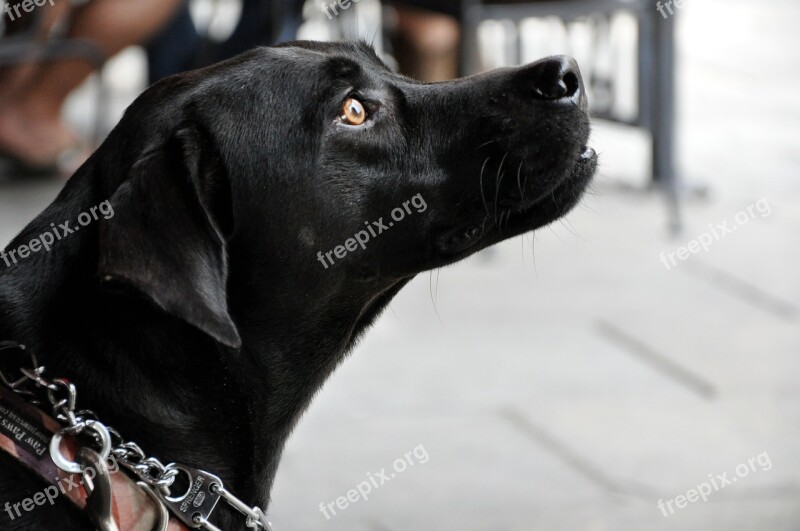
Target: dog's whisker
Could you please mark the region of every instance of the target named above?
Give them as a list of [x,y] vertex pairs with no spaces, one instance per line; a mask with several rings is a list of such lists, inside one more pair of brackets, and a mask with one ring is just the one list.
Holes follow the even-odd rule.
[[536,266],[535,255],[535,240],[536,234],[535,232],[531,234],[531,241],[530,239],[531,246],[533,265],[534,270],[537,278],[538,280],[538,270]]
[[18,343],[0,341],[0,351],[9,350],[25,350],[24,346],[17,344]]
[[571,227],[571,232],[579,239],[583,241],[587,241],[574,226],[571,222],[571,220],[567,217],[563,217],[565,218],[562,218],[568,227]]
[[521,235],[520,239],[521,245],[521,255],[523,266],[524,268],[525,264],[525,251],[524,247],[525,241],[525,236]]
[[559,218],[559,223],[569,232],[573,235],[580,238],[580,237],[571,225],[568,224],[565,220],[565,218]]
[[480,176],[480,186],[481,196],[483,203],[487,216],[489,215],[488,204],[487,204],[483,187],[483,176],[486,165],[491,158],[490,155],[484,162],[481,169]]
[[499,191],[503,178],[505,174],[501,173],[505,161],[508,156],[509,152],[506,152],[502,159],[497,172],[496,178],[495,197],[494,205],[495,219],[496,224],[497,222],[497,211],[499,195]]
[[524,202],[524,191],[521,184],[521,169],[524,162],[524,156],[519,165],[517,173],[517,181],[519,192],[520,192],[521,202]]
[[560,212],[561,208],[556,199],[555,195],[554,190],[551,190],[551,197],[556,207]]
[[565,243],[564,239],[555,231],[552,224],[551,225],[547,225],[548,228],[560,242]]
[[526,174],[523,184],[523,190],[527,189],[528,174]]
[[493,143],[497,142],[496,138],[495,140],[491,140],[479,145],[475,150],[475,152],[476,152],[482,148]]
[[[438,320],[439,320],[440,324],[443,324],[437,308],[436,301],[434,297],[434,293],[432,284],[433,274],[432,269],[429,273],[429,291],[433,307]],[[438,291],[438,284],[437,289]]]
[[438,300],[438,293],[439,279],[439,275],[441,271],[441,268],[437,268],[436,273],[436,283],[434,292],[435,300],[439,301]]
[[487,221],[489,221],[490,217],[490,215],[487,210],[487,212],[486,215],[482,221],[481,224],[481,231],[485,231]]

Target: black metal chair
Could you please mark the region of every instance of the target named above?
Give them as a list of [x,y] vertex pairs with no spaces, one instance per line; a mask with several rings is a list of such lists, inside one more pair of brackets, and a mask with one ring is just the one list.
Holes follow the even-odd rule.
[[[676,231],[681,227],[679,192],[680,184],[675,171],[674,115],[675,111],[674,66],[674,16],[664,18],[649,0],[562,0],[538,1],[500,0],[496,1],[462,0],[463,40],[462,66],[465,74],[475,73],[478,68],[478,27],[484,20],[510,20],[517,24],[525,18],[541,18],[556,17],[566,24],[586,18],[604,19],[607,23],[618,12],[628,12],[636,19],[638,27],[638,115],[632,119],[616,115],[609,103],[613,98],[603,98],[599,103],[595,100],[592,110],[594,116],[614,122],[643,128],[650,132],[652,143],[652,184],[665,192],[669,201],[671,228]],[[614,90],[613,80],[592,76],[587,80],[593,92],[606,93]],[[521,58],[521,39],[517,38],[518,58]]]

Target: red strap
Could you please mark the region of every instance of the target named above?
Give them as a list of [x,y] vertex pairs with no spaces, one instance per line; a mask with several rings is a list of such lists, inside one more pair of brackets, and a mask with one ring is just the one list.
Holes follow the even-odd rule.
[[[81,475],[71,474],[58,469],[50,457],[49,444],[53,434],[61,428],[59,423],[0,384],[0,448],[34,472],[48,484],[57,488],[57,493],[51,488],[40,491],[45,497],[44,503],[50,503],[59,497],[65,496],[81,510],[85,509],[87,493],[82,485],[83,481]],[[152,531],[157,523],[158,514],[153,502],[126,473],[110,473],[113,497],[113,514],[121,531]],[[74,440],[66,438],[62,448],[65,457],[72,460],[75,455]],[[10,502],[14,518],[29,512],[19,503],[27,498]],[[187,527],[175,518],[170,517],[168,531],[188,531]],[[31,493],[26,497],[33,499],[37,493]],[[37,510],[34,504],[32,511]]]

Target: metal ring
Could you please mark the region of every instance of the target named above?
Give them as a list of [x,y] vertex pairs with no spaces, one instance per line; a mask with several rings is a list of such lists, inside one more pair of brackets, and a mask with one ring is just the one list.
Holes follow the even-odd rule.
[[[61,452],[60,446],[63,436],[69,433],[69,428],[65,428],[54,434],[50,442],[50,452],[51,458],[58,468],[66,472],[76,474],[82,473],[84,467],[79,463],[66,459]],[[86,421],[84,429],[89,429],[93,431],[99,436],[101,443],[101,449],[99,453],[104,461],[109,457],[111,449],[111,439],[107,428],[101,423],[94,421]]]
[[[184,473],[188,479],[186,492],[178,496],[165,495],[164,497],[167,501],[180,503],[188,496],[191,491],[195,479],[189,470],[179,465],[172,463],[166,467],[167,471],[173,470]],[[168,485],[163,486],[169,488],[174,483],[174,479],[178,474],[174,474],[172,482]]]

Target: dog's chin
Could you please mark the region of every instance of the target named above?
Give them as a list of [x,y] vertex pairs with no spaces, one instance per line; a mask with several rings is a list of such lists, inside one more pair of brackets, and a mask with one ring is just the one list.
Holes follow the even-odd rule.
[[597,169],[598,156],[592,148],[586,147],[567,174],[553,189],[541,195],[540,200],[521,202],[516,205],[499,210],[496,217],[486,216],[484,212],[477,221],[466,222],[446,232],[436,240],[436,250],[441,258],[450,262],[459,260],[484,248],[521,234],[543,227],[564,216],[578,204]]

